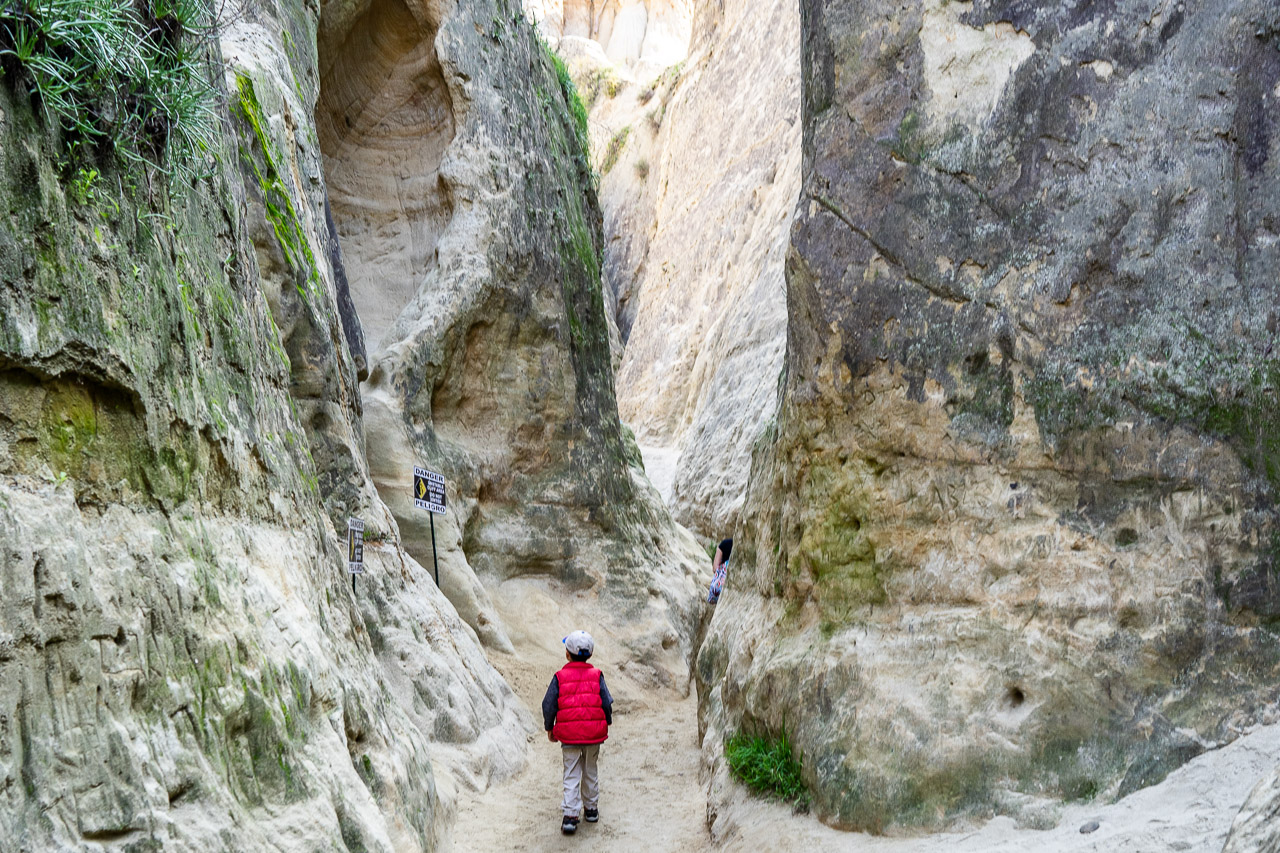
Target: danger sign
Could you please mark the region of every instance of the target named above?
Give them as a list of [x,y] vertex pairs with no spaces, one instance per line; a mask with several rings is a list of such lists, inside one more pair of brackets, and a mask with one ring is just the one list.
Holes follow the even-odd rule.
[[429,510],[432,514],[443,514],[446,510],[446,499],[445,480],[440,474],[415,466],[413,481],[413,498],[415,507]]
[[364,572],[363,565],[363,539],[364,523],[361,519],[348,518],[348,569],[351,574],[360,574]]

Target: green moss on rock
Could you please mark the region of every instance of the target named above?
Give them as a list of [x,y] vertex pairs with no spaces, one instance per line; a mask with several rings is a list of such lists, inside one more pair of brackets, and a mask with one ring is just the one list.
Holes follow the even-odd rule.
[[292,201],[291,194],[282,181],[282,174],[268,134],[264,126],[265,119],[251,79],[244,73],[236,77],[239,113],[251,129],[263,161],[260,165],[255,154],[241,149],[242,159],[255,177],[262,196],[266,215],[287,262],[299,277],[297,287],[299,294],[305,297],[309,289],[318,285],[321,279],[319,268],[309,240]]

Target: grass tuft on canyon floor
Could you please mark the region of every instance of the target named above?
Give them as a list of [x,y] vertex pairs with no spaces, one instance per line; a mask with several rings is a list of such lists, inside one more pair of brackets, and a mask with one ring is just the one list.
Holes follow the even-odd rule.
[[789,802],[798,808],[808,806],[810,797],[801,775],[801,765],[793,754],[792,747],[785,733],[778,737],[768,737],[738,733],[725,742],[725,754],[733,776],[759,796],[772,797]]

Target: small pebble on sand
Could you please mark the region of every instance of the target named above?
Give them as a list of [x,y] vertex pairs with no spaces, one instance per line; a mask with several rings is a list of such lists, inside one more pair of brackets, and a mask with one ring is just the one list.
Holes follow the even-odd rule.
[[1088,834],[1097,830],[1100,825],[1098,821],[1090,821],[1081,826],[1079,830],[1080,834]]

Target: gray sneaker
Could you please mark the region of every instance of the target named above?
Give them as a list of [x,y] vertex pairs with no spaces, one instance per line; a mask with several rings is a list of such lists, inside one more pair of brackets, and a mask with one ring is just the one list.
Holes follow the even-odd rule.
[[561,829],[562,833],[566,835],[571,835],[575,833],[578,825],[579,819],[573,816],[564,816],[562,820]]
[[595,823],[599,820],[598,810],[594,808],[586,808],[585,810],[584,819],[588,822]]

